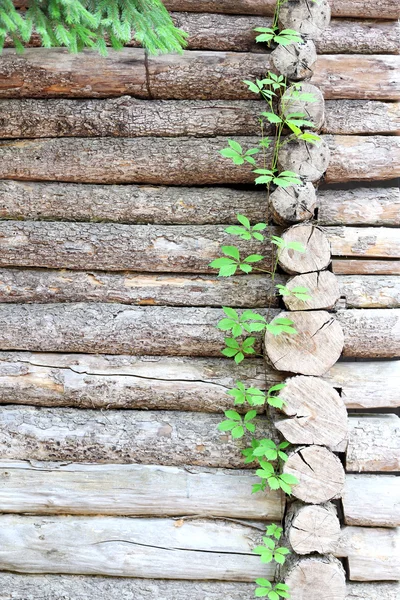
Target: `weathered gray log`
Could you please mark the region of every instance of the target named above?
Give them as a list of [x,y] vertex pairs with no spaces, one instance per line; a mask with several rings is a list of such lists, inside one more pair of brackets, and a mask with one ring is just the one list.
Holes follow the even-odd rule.
[[294,223],[301,222],[313,218],[317,207],[317,198],[314,186],[309,182],[305,182],[301,185],[296,185],[286,188],[279,187],[269,195],[269,213],[274,223],[281,225],[291,225]]
[[272,67],[275,71],[291,80],[297,81],[309,78],[313,75],[315,66],[317,61],[317,54],[315,44],[310,40],[297,43],[298,42],[285,46],[279,45],[271,52],[271,61]]
[[[119,98],[103,99],[0,99],[0,121],[2,137],[9,138],[74,137],[102,137],[185,136],[204,137],[220,135],[258,135],[260,131],[259,117],[263,104],[257,100],[214,100],[204,101],[144,100],[123,96]],[[400,127],[400,103],[391,103],[363,100],[331,100],[326,103],[326,115],[323,132],[334,134],[387,134],[399,132]],[[288,105],[291,112],[304,112],[319,128],[323,123],[324,115],[323,102],[309,103],[291,100]],[[309,84],[303,84],[302,89],[316,95],[318,88]],[[267,135],[272,127],[266,122],[263,130]]]
[[288,459],[283,468],[284,472],[294,475],[300,482],[291,488],[293,496],[305,502],[315,504],[320,504],[341,497],[345,480],[345,473],[342,465],[338,457],[323,446],[313,446],[303,446],[290,454]]
[[342,500],[344,515],[344,520],[347,525],[353,525],[373,527],[395,527],[400,525],[400,489],[398,477],[379,474],[380,475],[355,475],[347,474]]
[[265,337],[265,354],[267,359],[275,369],[305,375],[322,376],[338,361],[344,346],[344,334],[340,322],[327,311],[295,311],[293,312],[283,312],[278,315],[279,318],[289,318],[292,322],[297,334],[283,334],[276,336],[267,330]]
[[[44,139],[0,142],[0,177],[7,179],[46,181],[58,181],[82,183],[143,183],[169,185],[254,184],[254,172],[243,164],[240,168],[219,154],[219,150],[226,146],[226,138],[219,137],[199,139],[187,138],[144,138],[104,138],[98,139],[72,138]],[[354,180],[391,179],[400,165],[400,138],[389,136],[364,137],[360,136],[325,136],[322,141],[327,140],[331,151],[331,160],[326,173],[326,180],[330,182],[344,182]],[[245,149],[256,146],[260,143],[258,138],[244,136],[237,139]]]
[[[0,94],[1,98],[46,97],[110,97],[128,94],[140,98],[179,99],[254,99],[254,94],[241,82],[245,76],[249,79],[262,78],[271,66],[269,55],[253,53],[202,51],[188,51],[181,55],[174,54],[149,57],[146,70],[144,50],[137,48],[125,48],[118,52],[110,50],[108,57],[101,57],[96,51],[87,51],[73,56],[65,49],[30,48],[22,55],[17,55],[13,49],[4,49],[0,70],[3,82]],[[398,100],[399,96],[397,71],[400,60],[398,56],[382,55],[320,55],[315,65],[312,83],[320,88],[326,98]]]
[[291,600],[303,600],[303,598],[307,598],[311,600],[318,600],[321,598],[328,600],[345,600],[346,596],[346,579],[343,567],[337,559],[330,556],[315,556],[307,558],[301,558],[291,555],[282,569],[285,583],[289,585]]
[[356,227],[341,227],[339,228],[329,228],[323,229],[331,243],[332,247],[332,255],[337,256],[343,256],[385,258],[393,259],[400,258],[400,237],[396,228]]
[[400,264],[398,260],[363,260],[359,259],[353,260],[348,260],[338,259],[332,261],[332,271],[337,274],[352,275],[400,275]]
[[1,520],[0,569],[25,573],[53,573],[107,575],[152,578],[253,581],[256,577],[273,576],[273,568],[261,564],[258,557],[250,551],[259,541],[263,526],[245,526],[241,524],[221,521],[156,519],[129,519],[121,517],[70,517],[54,518],[2,515]]
[[[105,221],[130,223],[185,224],[209,224],[234,223],[238,212],[257,222],[265,221],[265,191],[236,189],[225,187],[186,187],[126,185],[122,186],[40,182],[24,182],[2,180],[0,184],[1,203],[0,217],[19,220],[86,221]],[[393,188],[358,188],[350,190],[318,190],[318,222],[322,225],[400,225],[400,189]]]
[[340,296],[340,281],[334,274],[329,271],[325,270],[311,273],[300,274],[289,279],[285,286],[291,291],[299,287],[307,288],[310,298],[307,300],[300,299],[294,295],[283,296],[283,300],[285,305],[288,310],[301,310],[330,309],[334,307]]
[[298,243],[304,248],[303,252],[289,248],[284,247],[278,250],[278,259],[280,267],[289,274],[293,274],[313,272],[326,269],[330,263],[331,259],[331,249],[328,237],[321,229],[311,224],[300,224],[287,229],[282,236],[287,245],[291,243]]
[[279,23],[282,29],[288,28],[296,30],[307,39],[318,40],[330,23],[331,12],[329,2],[326,0],[317,5],[304,1],[283,4],[279,12]]
[[348,308],[396,308],[400,307],[400,278],[397,276],[384,276],[380,277],[376,275],[355,277],[343,275],[337,277],[340,288],[340,293]]
[[376,529],[368,527],[347,527],[343,528],[335,555],[339,557],[347,557],[350,581],[396,581],[400,579],[399,543],[400,539],[399,530],[393,529]]
[[[142,357],[126,356],[97,356],[81,354],[65,354],[0,352],[0,403],[26,404],[42,406],[67,406],[85,408],[139,408],[209,412],[222,411],[232,407],[232,398],[225,393],[239,380],[247,387],[257,387],[263,389],[281,381],[285,375],[267,366],[265,374],[262,359],[256,359],[236,365],[231,361],[221,358]],[[400,403],[398,391],[400,384],[399,361],[380,362],[339,362],[323,377],[339,390],[348,408],[398,407]]]
[[315,42],[318,54],[332,54],[336,53],[363,54],[399,54],[399,31],[397,21],[378,21],[358,20],[333,19],[330,24],[324,31],[323,36]]
[[[182,275],[178,276],[159,274],[107,273],[41,269],[22,269],[0,268],[0,302],[27,302],[31,303],[58,302],[99,302],[144,305],[195,306],[214,306],[257,307],[278,306],[275,284],[284,283],[286,278],[276,275],[274,284],[267,275],[253,275],[240,277],[222,278],[212,275]],[[353,295],[356,299],[360,297],[355,289]],[[385,306],[384,298],[379,306]]]
[[[225,227],[211,226],[174,226],[107,224],[36,222],[32,221],[18,222],[2,221],[0,225],[0,265],[55,268],[88,269],[119,271],[124,270],[148,272],[197,272],[217,274],[217,270],[209,266],[211,261],[221,255],[220,245],[232,243],[232,237],[224,232]],[[238,246],[243,252],[243,256],[261,252],[266,257],[260,264],[260,268],[271,269],[273,262],[272,247],[266,240],[262,243],[255,241],[251,244],[239,241]]]
[[321,505],[305,505],[300,502],[295,502],[290,506],[285,519],[285,533],[291,547],[296,554],[304,555],[316,552],[320,554],[333,554],[339,542],[340,532],[340,522],[337,516],[337,511],[333,504],[329,503]]
[[265,494],[249,494],[251,487],[258,479],[247,472],[189,468],[167,467],[147,465],[102,465],[25,462],[15,461],[0,461],[0,478],[3,483],[0,492],[0,509],[3,513],[58,514],[129,516],[155,516],[160,517],[194,515],[198,517],[226,517],[234,519],[281,520],[284,508],[284,499],[280,493],[270,491]]
[[348,357],[371,358],[396,358],[400,356],[400,309],[383,309],[381,310],[369,309],[364,310],[349,310],[339,311],[338,318],[345,333],[344,356]]
[[[137,463],[179,466],[188,464],[226,468],[243,468],[242,450],[249,444],[249,436],[239,441],[216,429],[221,419],[221,414],[190,413],[171,411],[162,412],[119,410],[106,411],[73,409],[62,409],[4,406],[0,408],[1,454],[4,459],[113,463]],[[273,426],[266,418],[258,417],[258,429],[264,438],[275,434]]]
[[278,164],[281,170],[285,171],[288,170],[297,173],[300,177],[306,181],[316,182],[320,180],[329,167],[331,153],[328,145],[323,138],[315,144],[311,144],[302,140],[295,139],[290,141],[280,150],[278,158]]
[[318,224],[323,225],[343,224],[350,225],[400,226],[400,191],[398,187],[388,188],[376,188],[370,189],[362,187],[353,189],[339,191],[322,189],[318,190],[318,199],[319,203],[318,214]]
[[297,376],[285,380],[285,388],[280,391],[279,397],[285,401],[282,411],[291,418],[275,421],[275,425],[287,441],[293,444],[312,444],[323,445],[333,448],[347,440],[348,432],[348,423],[346,407],[343,400],[333,386],[320,378],[314,377]]
[[360,409],[379,408],[395,408],[400,406],[400,396],[398,392],[400,388],[400,361],[363,362],[337,362],[323,378],[330,382],[340,393],[347,407]]
[[394,414],[352,416],[349,420],[349,439],[346,454],[346,470],[350,472],[400,472],[400,418]]
[[398,600],[400,592],[400,584],[396,583],[386,583],[382,582],[376,583],[353,583],[351,582],[347,584],[347,593],[346,600],[376,600],[376,598],[380,598],[380,600]]
[[[301,112],[305,115],[307,119],[313,123],[315,129],[319,130],[324,122],[325,116],[325,101],[321,90],[315,86],[305,82],[296,84],[295,88],[290,85],[283,95],[280,104],[281,112],[285,115]],[[312,94],[314,100],[302,100],[297,93],[299,90],[303,93]],[[296,94],[292,93],[296,90]]]

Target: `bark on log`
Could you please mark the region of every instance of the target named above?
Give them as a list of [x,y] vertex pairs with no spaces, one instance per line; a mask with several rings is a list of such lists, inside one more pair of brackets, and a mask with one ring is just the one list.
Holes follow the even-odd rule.
[[[0,124],[3,138],[80,137],[176,137],[180,136],[211,137],[218,135],[258,135],[260,130],[259,120],[262,104],[257,100],[206,101],[142,100],[126,96],[118,98],[104,99],[0,99]],[[329,134],[390,134],[400,132],[400,103],[359,100],[331,100],[326,103],[326,116],[323,131]],[[293,102],[289,103],[291,112],[305,112],[318,128],[323,124],[324,114],[323,103]],[[302,89],[306,91],[319,89],[309,84],[303,84]],[[272,129],[266,122],[264,131],[267,135]]]
[[348,260],[338,259],[332,261],[332,271],[337,274],[352,275],[400,275],[400,263],[396,260],[386,260],[388,261],[380,260]]
[[347,593],[346,600],[376,600],[376,598],[380,598],[380,600],[398,600],[400,593],[400,584],[396,583],[387,583],[382,582],[378,583],[347,583]]
[[290,454],[288,459],[283,468],[284,472],[292,474],[299,480],[299,484],[293,486],[292,491],[293,496],[305,502],[313,504],[320,504],[341,497],[345,480],[345,473],[342,465],[338,457],[323,446],[305,446],[298,449]]
[[192,580],[207,579],[242,581],[252,581],[258,577],[273,577],[274,568],[260,564],[259,557],[250,552],[259,540],[263,526],[249,526],[221,521],[178,521],[170,519],[128,519],[121,517],[81,517],[43,518],[24,516],[2,515],[1,520],[0,569],[26,573],[53,573],[126,576],[131,577],[182,579]]
[[325,600],[345,600],[346,596],[346,581],[344,569],[339,561],[335,558],[326,556],[324,557],[315,556],[308,558],[291,557],[285,562],[287,563],[283,569],[285,583],[289,585],[291,600],[302,600],[306,598],[309,600],[320,600],[322,597]]
[[286,3],[280,7],[279,16],[279,23],[282,29],[289,28],[296,30],[307,39],[318,40],[330,23],[331,14],[330,5],[327,0],[321,2],[317,5],[310,3],[305,0],[301,2]]
[[347,308],[396,308],[400,307],[400,278],[397,276],[360,276],[356,277],[343,275],[337,277],[340,288],[340,293],[345,302]]
[[339,321],[325,311],[296,311],[279,313],[278,318],[289,318],[293,323],[296,334],[283,334],[276,336],[267,331],[265,335],[265,356],[275,369],[306,375],[322,376],[338,361],[344,346],[344,333]]
[[338,318],[345,333],[344,356],[348,357],[371,358],[398,358],[400,355],[400,309],[384,309],[380,310],[368,309],[364,310],[341,310],[338,314]]
[[269,197],[269,213],[274,223],[281,225],[291,225],[295,223],[304,221],[313,218],[317,207],[317,198],[314,186],[309,182],[305,182],[301,185],[297,185],[286,188],[277,187]]
[[[0,357],[0,403],[5,404],[24,404],[42,406],[61,406],[100,409],[116,409],[120,408],[212,412],[221,412],[232,407],[232,397],[225,392],[234,387],[238,378],[247,387],[255,387],[263,389],[281,381],[282,375],[271,369],[266,374],[262,359],[257,359],[237,365],[232,361],[222,358],[205,359],[201,358],[112,356],[96,356],[80,354],[51,354],[11,353],[1,352]],[[349,376],[350,382],[357,377],[355,373]],[[388,377],[388,387],[395,376],[393,372],[392,378]]]
[[342,500],[344,515],[344,520],[347,525],[353,525],[373,527],[393,527],[400,526],[400,488],[397,476],[373,475],[355,475],[347,474]]
[[399,540],[400,542],[399,530],[378,529],[362,527],[345,527],[342,531],[338,546],[335,555],[339,557],[347,557],[349,572],[350,581],[395,581],[400,579]]
[[349,420],[349,439],[346,454],[346,470],[350,472],[400,472],[400,418],[394,414],[352,416]]
[[[101,57],[97,52],[88,50],[73,56],[65,49],[30,48],[22,55],[17,55],[13,49],[4,49],[2,56],[0,74],[3,78],[0,94],[0,98],[67,97],[85,98],[92,97],[103,98],[128,94],[140,98],[179,99],[255,99],[253,95],[242,82],[244,76],[250,79],[262,78],[271,67],[269,55],[253,53],[202,51],[188,51],[181,55],[174,54],[149,57],[146,70],[144,51],[139,48],[125,48],[118,52],[110,50],[108,58]],[[399,56],[381,55],[341,55],[320,55],[315,65],[312,83],[320,88],[326,98],[350,99],[399,100],[398,78],[396,74],[400,60]]]
[[332,246],[332,255],[337,256],[367,257],[396,259],[394,258],[400,258],[400,238],[398,229],[392,228],[360,227],[342,227],[338,228],[323,228]]
[[305,505],[299,502],[294,502],[289,509],[285,521],[285,530],[287,538],[291,547],[296,554],[304,555],[316,552],[320,554],[333,554],[339,542],[340,532],[340,522],[337,516],[336,508],[330,503],[318,506],[316,505]]
[[[121,186],[39,182],[0,181],[0,192],[2,200],[0,207],[0,217],[4,219],[27,220],[78,221],[99,221],[131,223],[182,224],[233,224],[237,213],[246,214],[253,222],[265,221],[265,191],[236,189],[225,187],[161,187],[129,185]],[[318,222],[322,225],[400,225],[400,197],[399,188],[358,188],[350,190],[318,190]]]
[[287,46],[278,45],[271,53],[271,61],[272,67],[275,71],[291,80],[297,81],[312,77],[317,60],[317,54],[315,44],[310,40],[299,43],[293,43]]
[[399,54],[399,33],[398,24],[394,21],[358,20],[333,19],[330,24],[325,30],[321,39],[315,41],[318,54],[333,54],[338,53],[347,54]]
[[[225,227],[211,226],[171,226],[143,225],[133,226],[121,224],[103,224],[5,221],[0,223],[0,265],[55,268],[64,268],[76,270],[87,269],[118,271],[126,270],[144,272],[211,273],[216,275],[217,270],[209,266],[211,261],[221,255],[220,245],[232,243],[232,237],[224,232]],[[268,241],[261,243],[255,240],[253,244],[238,241],[238,247],[247,255],[262,252],[266,257],[260,264],[261,268],[271,269],[273,262],[272,248]]]
[[[187,138],[145,138],[105,138],[97,139],[75,138],[42,139],[0,142],[0,153],[1,161],[0,176],[4,179],[47,181],[59,181],[81,183],[141,183],[169,185],[254,184],[254,174],[251,169],[243,165],[239,167],[219,154],[219,150],[226,146],[226,138],[198,139]],[[384,136],[367,137],[359,136],[325,136],[331,150],[331,160],[326,172],[326,180],[330,182],[345,182],[353,180],[392,179],[400,164],[400,143],[396,137]],[[238,139],[244,148],[258,146],[259,139],[245,136]]]
[[299,287],[307,288],[311,297],[309,300],[302,300],[293,295],[283,296],[283,300],[286,308],[293,311],[302,310],[330,309],[334,307],[340,296],[340,281],[334,274],[326,270],[298,275],[289,279],[286,285],[290,291]]
[[280,267],[286,272],[290,274],[306,273],[319,271],[327,268],[330,263],[331,257],[331,249],[329,240],[326,234],[319,228],[311,224],[300,224],[292,227],[284,232],[282,236],[287,245],[294,242],[299,243],[304,247],[304,253],[290,248],[284,248],[279,250],[278,255]]
[[249,495],[249,491],[258,478],[244,471],[232,471],[140,465],[101,465],[50,463],[36,463],[13,461],[0,461],[0,478],[3,483],[0,492],[0,508],[2,513],[59,514],[126,516],[149,516],[164,517],[190,515],[201,517],[227,517],[233,519],[282,520],[285,501],[281,493],[270,491],[266,494]]
[[[176,410],[208,412],[222,411],[232,407],[232,400],[226,393],[238,379],[248,387],[264,389],[282,381],[284,374],[267,367],[265,374],[262,359],[254,359],[237,366],[230,360],[215,358],[211,359],[168,357],[102,356],[63,354],[0,352],[0,403],[24,404],[42,406],[65,406],[85,408],[116,408]],[[397,408],[400,404],[398,391],[400,384],[399,361],[380,362],[338,362],[323,378],[339,390],[348,408]]]
[[[113,410],[102,412],[96,410],[62,409],[4,406],[0,408],[1,454],[4,459],[27,460],[67,461],[78,462],[159,464],[169,466],[195,465],[228,468],[243,468],[242,450],[248,446],[250,438],[233,441],[232,437],[216,429],[222,415],[199,413],[195,414],[173,411],[162,412]],[[258,429],[263,437],[275,437],[273,425],[265,418],[258,417]]]
[[[99,272],[62,271],[34,269],[30,270],[20,269],[0,269],[0,302],[42,303],[49,302],[99,302],[141,305],[176,306],[195,306],[274,307],[278,307],[278,300],[276,296],[275,283],[285,283],[285,277],[277,275],[273,284],[268,276],[260,275],[233,277],[228,279],[202,275],[183,275],[177,276],[163,275],[107,273]],[[394,302],[393,294],[381,296],[380,306],[388,306],[390,298]],[[359,293],[355,289],[352,294],[356,301],[363,297],[361,287]],[[387,293],[391,292],[387,286]]]
[[316,144],[312,144],[294,139],[290,141],[280,150],[278,158],[278,164],[281,170],[287,170],[295,172],[304,180],[314,182],[319,181],[327,170],[330,163],[330,158],[331,154],[328,144],[323,139]]
[[279,392],[279,397],[285,401],[282,411],[291,418],[276,421],[275,425],[287,441],[293,444],[312,444],[323,445],[333,448],[337,445],[347,441],[348,429],[347,411],[344,402],[336,390],[332,386],[322,379],[315,377],[296,376],[285,380],[285,388]]

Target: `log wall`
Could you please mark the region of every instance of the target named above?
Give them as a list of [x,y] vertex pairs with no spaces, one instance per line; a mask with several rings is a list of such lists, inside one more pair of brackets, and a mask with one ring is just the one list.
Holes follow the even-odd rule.
[[[176,24],[189,32],[188,49],[181,55],[148,57],[135,41],[104,59],[89,51],[72,56],[62,49],[42,49],[36,36],[25,54],[17,55],[8,40],[0,61],[0,564],[0,600],[179,600],[250,600],[254,595],[254,578],[276,576],[270,565],[262,565],[252,552],[267,524],[286,518],[287,532],[304,507],[338,523],[334,505],[314,503],[333,501],[343,518],[333,543],[327,530],[320,534],[316,516],[311,534],[316,552],[333,554],[329,560],[306,556],[301,563],[320,573],[331,568],[343,578],[342,562],[347,570],[346,590],[333,597],[330,587],[307,590],[307,599],[398,600],[400,573],[398,551],[400,450],[399,446],[400,308],[400,193],[394,179],[400,171],[400,54],[397,1],[331,0],[332,21],[315,43],[318,54],[311,81],[325,96],[325,112],[319,126],[331,158],[318,187],[317,201],[308,212],[312,234],[326,238],[328,262],[298,271],[282,259],[276,282],[289,285],[296,272],[315,288],[316,299],[307,306],[285,305],[264,273],[218,278],[208,264],[219,255],[219,246],[233,242],[224,230],[240,212],[256,222],[268,219],[265,192],[254,187],[251,170],[234,166],[218,154],[228,138],[238,139],[246,149],[258,143],[258,116],[263,107],[243,83],[275,68],[274,53],[255,41],[254,27],[270,26],[275,3],[271,0],[166,0]],[[292,507],[279,492],[250,495],[254,465],[243,465],[241,452],[250,440],[236,441],[216,427],[233,400],[225,393],[239,380],[263,390],[294,375],[281,369],[281,356],[266,365],[258,355],[237,366],[221,356],[224,334],[215,328],[224,307],[255,308],[270,319],[286,308],[302,328],[302,354],[315,355],[333,321],[344,333],[337,363],[327,350],[307,379],[330,388],[332,405],[327,413],[314,392],[274,422],[260,414],[260,433],[277,438],[281,430],[293,444],[289,470],[302,476]],[[307,272],[328,268],[336,277],[333,298],[331,289]],[[269,227],[276,236],[302,218],[287,221],[287,214]],[[263,268],[269,270],[277,257],[265,242]],[[243,252],[259,252],[261,245],[238,242]],[[290,539],[298,555],[305,540]],[[321,319],[311,338],[308,322]],[[299,600],[302,592],[294,588],[291,598]],[[262,350],[261,336],[257,336],[257,352]]]

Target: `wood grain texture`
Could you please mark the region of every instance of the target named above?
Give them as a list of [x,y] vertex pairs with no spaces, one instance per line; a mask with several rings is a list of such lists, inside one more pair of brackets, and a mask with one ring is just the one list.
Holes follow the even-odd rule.
[[371,134],[399,134],[400,128],[400,102],[388,103],[379,101],[357,100],[327,100],[325,107],[325,121],[322,128],[322,133],[331,133],[344,135]]
[[361,258],[368,257],[390,259],[400,258],[400,238],[398,229],[392,228],[362,227],[341,227],[339,228],[323,228],[331,244],[333,256],[359,257]]
[[345,486],[342,499],[345,523],[348,525],[353,525],[373,527],[387,527],[392,528],[400,525],[400,491],[398,477],[396,476],[383,475],[347,474],[346,479]]
[[400,307],[400,278],[397,276],[387,276],[369,275],[353,277],[355,276],[341,276],[337,276],[340,289],[341,297],[345,299],[346,307],[351,308],[396,308]]
[[349,310],[339,311],[338,318],[345,333],[344,356],[349,357],[372,358],[396,358],[400,356],[400,309],[383,309],[378,311],[373,309],[354,310]]
[[306,597],[312,600],[317,600],[322,597],[327,600],[344,600],[346,596],[346,576],[343,567],[338,560],[330,556],[320,556],[317,555],[305,558],[296,556],[289,556],[282,570],[282,574],[285,582],[289,585],[292,600],[301,600]]
[[396,414],[373,415],[366,415],[354,416],[349,419],[349,439],[346,454],[346,470],[350,472],[400,472],[400,419]]
[[397,600],[400,592],[400,584],[396,583],[388,583],[380,582],[375,584],[373,583],[347,583],[347,593],[346,600],[375,600],[378,596],[382,600]]
[[337,190],[322,189],[318,190],[319,207],[318,214],[318,224],[323,225],[329,225],[344,224],[348,226],[358,225],[391,226],[400,226],[400,191],[398,187],[386,188],[374,188],[360,187],[354,189],[335,191]]
[[288,510],[285,520],[285,533],[291,547],[296,554],[305,555],[315,552],[322,554],[333,554],[339,542],[340,532],[340,522],[338,518],[336,510],[333,504],[329,503],[321,505],[305,505],[300,502],[294,502]]
[[356,260],[338,259],[332,261],[332,271],[337,274],[352,275],[400,275],[400,263],[396,260],[362,260],[360,259]]
[[[171,411],[146,411],[112,410],[104,412],[96,410],[37,408],[25,406],[17,407],[11,405],[0,407],[0,429],[2,433],[1,454],[4,459],[61,461],[126,464],[133,463],[173,466],[192,465],[228,468],[243,468],[242,450],[247,447],[251,438],[247,435],[239,441],[216,429],[222,414],[213,414]],[[273,426],[267,419],[260,417],[258,421],[261,436],[277,438]]]
[[249,491],[258,478],[244,471],[167,467],[147,465],[104,465],[49,463],[10,461],[0,461],[0,479],[3,483],[0,493],[0,509],[2,513],[24,513],[48,515],[74,514],[78,515],[145,516],[163,517],[193,515],[200,517],[227,517],[233,519],[281,520],[285,501],[279,492],[249,495]]
[[300,287],[308,289],[309,300],[301,300],[292,294],[283,297],[285,307],[289,310],[307,310],[330,309],[334,307],[340,296],[340,281],[331,271],[326,270],[297,275],[289,279],[286,285],[287,288],[292,291]]
[[284,247],[278,251],[278,264],[285,272],[291,274],[307,273],[325,269],[329,266],[331,259],[331,248],[328,236],[318,227],[312,224],[297,224],[284,231],[282,237],[287,246],[293,243],[300,244],[304,251],[299,251]]
[[264,526],[256,527],[223,521],[155,519],[132,519],[117,517],[38,517],[2,515],[0,565],[2,570],[26,573],[53,573],[126,576],[132,577],[182,579],[209,579],[237,581],[253,581],[255,577],[273,576],[273,568],[260,564],[259,558],[250,552],[260,539]]
[[330,4],[328,0],[325,0],[317,5],[310,4],[306,2],[295,3],[291,5],[286,3],[280,7],[279,14],[279,24],[282,29],[289,28],[297,31],[306,38],[314,41],[320,39],[323,32],[328,26],[330,22],[331,16]]

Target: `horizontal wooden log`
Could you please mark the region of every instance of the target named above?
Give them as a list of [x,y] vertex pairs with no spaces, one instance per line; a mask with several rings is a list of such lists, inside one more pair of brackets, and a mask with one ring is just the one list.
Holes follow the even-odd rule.
[[[400,226],[400,191],[398,187],[388,188],[370,188],[361,187],[347,190],[319,189],[318,194],[319,205],[318,212],[318,224],[323,225],[343,224],[348,225]],[[14,185],[12,182],[5,182]]]
[[[81,600],[97,600],[102,597],[111,600],[130,600],[134,597],[138,600],[179,600],[183,598],[189,598],[193,600],[219,600],[223,597],[227,600],[254,600],[254,583],[205,581],[161,580],[115,577],[60,575],[54,574],[40,575],[0,572],[1,600],[37,600]],[[346,586],[347,594],[345,600],[398,600],[400,585],[396,583],[360,583],[348,582]]]
[[364,475],[358,474],[354,475],[348,474],[346,477],[345,487],[342,499],[345,523],[349,525],[353,525],[373,527],[393,527],[400,526],[400,490],[398,476],[376,475]]
[[393,529],[380,529],[348,526],[343,529],[335,555],[339,557],[347,557],[350,581],[395,581],[400,579],[399,543],[400,541],[399,530]]
[[400,418],[394,414],[352,416],[349,420],[349,435],[346,453],[346,470],[350,472],[400,472]]
[[[187,136],[202,137],[228,135],[258,135],[260,130],[259,116],[263,106],[258,100],[232,101],[216,100],[203,101],[189,100],[176,101],[156,100],[144,100],[123,96],[119,98],[103,99],[0,99],[0,119],[3,138],[84,137],[104,137]],[[391,103],[363,100],[331,100],[326,102],[326,116],[323,131],[329,134],[392,134],[400,131],[400,103]],[[266,123],[264,134],[272,133],[272,128]]]
[[[202,51],[187,51],[182,55],[172,54],[149,58],[146,64],[144,52],[141,48],[125,48],[118,52],[111,50],[106,58],[93,51],[72,55],[65,49],[30,48],[22,55],[17,55],[13,49],[3,50],[0,74],[3,78],[0,94],[0,98],[47,97],[109,97],[127,94],[140,98],[179,99],[255,99],[253,95],[242,82],[244,77],[250,79],[261,78],[271,66],[268,55],[253,53]],[[396,74],[400,61],[400,57],[389,55],[327,55],[318,56],[312,83],[321,88],[326,98],[399,100],[398,78]]]
[[[263,389],[281,381],[285,375],[267,367],[265,374],[262,359],[256,359],[237,365],[227,359],[219,358],[144,357],[124,356],[96,356],[81,354],[65,354],[0,352],[0,403],[5,404],[27,404],[41,406],[65,406],[85,408],[115,408],[180,410],[210,412],[222,411],[232,407],[232,399],[226,393],[238,379],[248,387],[257,387]],[[347,408],[394,408],[400,405],[399,391],[399,361],[380,362],[337,362],[323,378],[339,390]]]
[[[210,308],[131,307],[118,304],[99,304],[72,303],[68,304],[4,304],[0,305],[0,350],[26,350],[44,352],[81,352],[144,355],[142,354],[189,356],[219,356],[223,345],[224,333],[215,327],[219,319],[224,316],[221,310]],[[344,355],[351,357],[376,358],[393,358],[400,355],[400,309],[364,310],[349,310],[339,310],[336,316],[345,333]],[[276,316],[278,311],[271,309],[268,314],[271,320]],[[267,315],[267,310],[260,309],[261,314]]]
[[341,296],[344,300],[347,308],[396,308],[400,307],[400,278],[397,276],[382,276],[372,275],[360,276],[356,277],[343,275],[337,277],[341,292]]
[[262,576],[273,577],[274,567],[260,564],[259,557],[250,552],[259,540],[263,526],[246,526],[241,524],[219,521],[156,519],[130,519],[115,517],[83,517],[43,518],[22,516],[2,515],[0,569],[26,573],[54,573],[126,576],[131,577],[182,579],[194,580],[203,579],[250,581]]
[[0,479],[3,483],[0,492],[0,509],[2,513],[59,514],[126,516],[155,516],[159,517],[195,515],[199,517],[227,517],[233,519],[281,520],[284,508],[284,499],[279,492],[248,495],[252,485],[259,479],[247,472],[143,465],[103,465],[48,463],[9,461],[0,461]]
[[[194,465],[227,468],[243,468],[242,450],[247,447],[250,439],[247,435],[239,441],[216,429],[222,414],[197,413],[195,419],[192,412],[129,411],[123,410],[101,412],[97,410],[63,409],[6,406],[0,408],[0,430],[2,431],[1,454],[4,459],[21,460],[46,460],[82,462],[115,463],[122,464],[129,463],[160,464],[168,466]],[[267,437],[275,436],[273,425],[266,418],[258,417],[258,429],[261,435]]]
[[395,259],[400,257],[400,238],[398,230],[394,228],[358,227],[345,227],[324,229],[325,232],[329,239],[332,249],[332,255],[336,257],[342,256],[351,257],[366,257]]
[[396,260],[362,260],[360,259],[356,260],[337,259],[332,261],[332,269],[334,273],[348,275],[400,275],[400,263]]
[[[254,184],[254,172],[243,164],[240,168],[219,154],[219,150],[226,146],[226,138],[198,139],[186,138],[103,138],[99,139],[69,138],[5,141],[0,142],[0,177],[6,179],[92,183],[143,183],[169,185]],[[331,183],[358,180],[392,179],[400,164],[400,139],[392,136],[327,136],[323,138],[330,146],[331,159],[326,172],[326,181]],[[258,145],[259,139],[245,136],[238,139],[246,149]],[[105,171],[104,164],[109,165]]]

